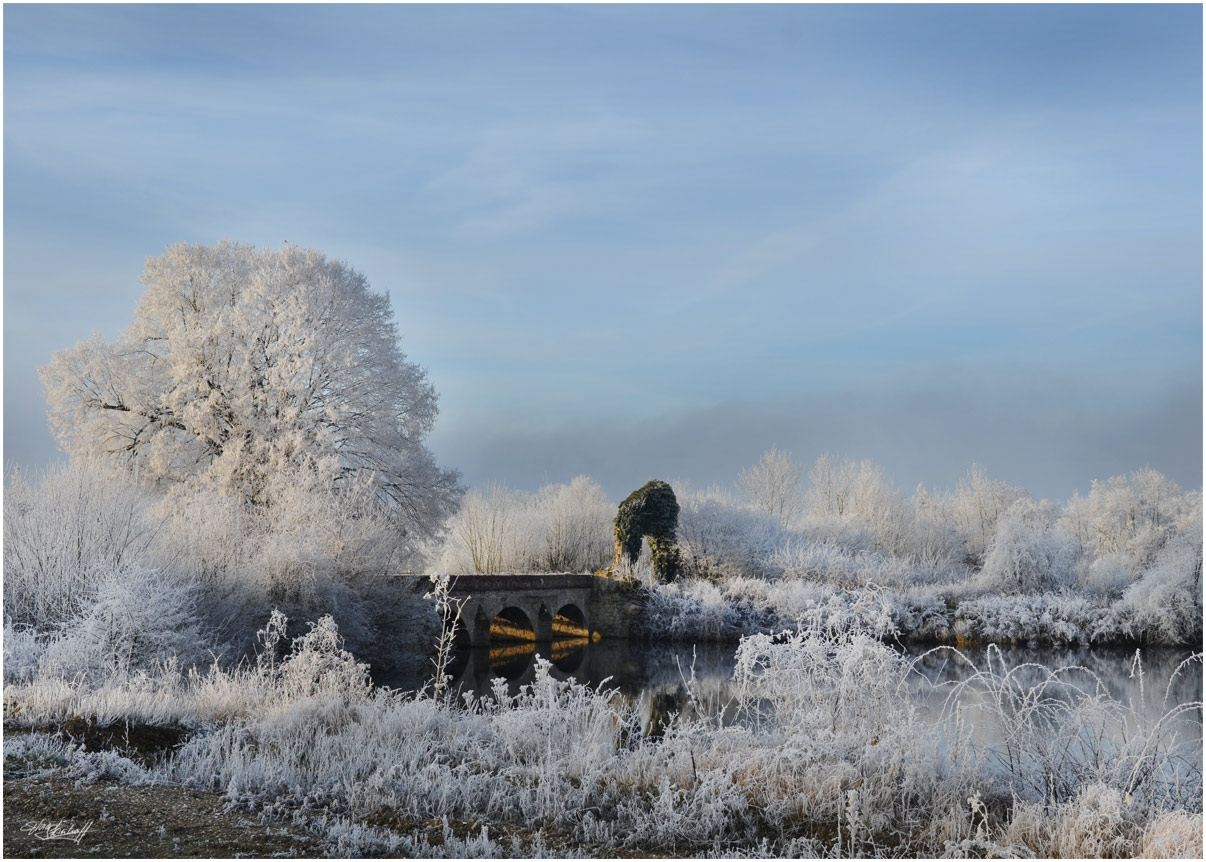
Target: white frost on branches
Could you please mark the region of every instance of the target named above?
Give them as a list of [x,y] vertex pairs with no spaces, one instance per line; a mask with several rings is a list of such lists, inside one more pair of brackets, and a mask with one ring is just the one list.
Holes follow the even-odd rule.
[[408,360],[400,349],[387,295],[372,291],[363,275],[317,251],[288,247],[276,251],[225,242],[213,247],[179,244],[147,262],[143,280],[147,289],[126,332],[112,344],[96,336],[58,354],[41,373],[46,386],[52,427],[62,447],[73,456],[98,456],[121,464],[161,487],[216,491],[256,507],[270,506],[288,487],[324,491],[371,482],[376,503],[395,514],[402,530],[422,537],[436,528],[457,497],[457,475],[440,469],[423,443],[437,415],[436,395],[422,368]]

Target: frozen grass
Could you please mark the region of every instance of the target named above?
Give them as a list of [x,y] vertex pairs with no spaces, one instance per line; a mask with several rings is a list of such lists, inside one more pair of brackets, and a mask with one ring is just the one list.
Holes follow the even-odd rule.
[[[61,678],[48,671],[5,687],[5,721],[35,725],[93,713],[102,721],[180,722],[197,730],[177,753],[144,772],[122,773],[123,763],[97,764],[77,750],[38,736],[13,737],[11,758],[77,770],[84,779],[104,773],[129,781],[160,781],[222,791],[233,806],[292,819],[326,835],[331,855],[386,854],[481,856],[610,854],[919,856],[968,855],[1136,855],[1147,852],[1200,853],[1190,825],[1201,827],[1200,704],[1170,704],[1158,720],[1146,719],[1133,705],[1115,702],[1082,669],[1007,668],[996,654],[965,683],[931,689],[881,637],[886,609],[869,595],[841,620],[818,606],[806,628],[784,635],[750,635],[739,647],[733,678],[735,724],[689,709],[650,734],[632,704],[615,693],[555,680],[542,661],[532,684],[512,696],[500,682],[492,696],[459,701],[371,688],[366,667],[345,651],[332,621],[326,617],[279,656],[285,620],[276,615],[260,634],[259,658],[236,669],[181,673],[168,665],[159,673],[99,681]],[[997,742],[975,735],[986,721],[1006,729]]]

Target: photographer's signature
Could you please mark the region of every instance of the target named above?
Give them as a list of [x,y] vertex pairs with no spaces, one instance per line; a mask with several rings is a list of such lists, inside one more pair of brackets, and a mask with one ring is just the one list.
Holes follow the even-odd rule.
[[22,831],[40,840],[66,840],[73,841],[78,845],[83,838],[92,828],[93,821],[89,820],[81,826],[63,820],[53,821],[43,819],[25,823],[21,826]]

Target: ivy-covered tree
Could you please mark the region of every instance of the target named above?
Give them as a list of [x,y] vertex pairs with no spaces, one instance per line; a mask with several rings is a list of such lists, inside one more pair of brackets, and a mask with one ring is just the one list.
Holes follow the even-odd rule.
[[640,554],[642,541],[648,538],[654,575],[661,581],[674,581],[681,572],[681,558],[676,536],[679,506],[671,485],[659,480],[651,480],[628,496],[620,505],[615,520],[615,565],[620,565],[625,558],[631,563],[635,563]]

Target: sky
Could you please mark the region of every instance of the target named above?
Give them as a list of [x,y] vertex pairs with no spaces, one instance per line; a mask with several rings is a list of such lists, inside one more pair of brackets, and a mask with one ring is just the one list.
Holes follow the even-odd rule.
[[61,457],[49,432],[37,368],[93,331],[113,340],[132,318],[145,260],[177,242],[308,246],[347,261],[390,297],[407,357],[426,368],[442,409],[428,446],[471,487],[497,482],[525,490],[590,474],[617,500],[651,477],[727,486],[772,445],[809,464],[821,453],[875,461],[898,488],[952,488],[975,462],[992,476],[1054,501],[1149,464],[1188,489],[1202,486],[1202,9],[1199,5],[674,6],[32,5],[4,5],[3,457],[6,465],[40,466]]

